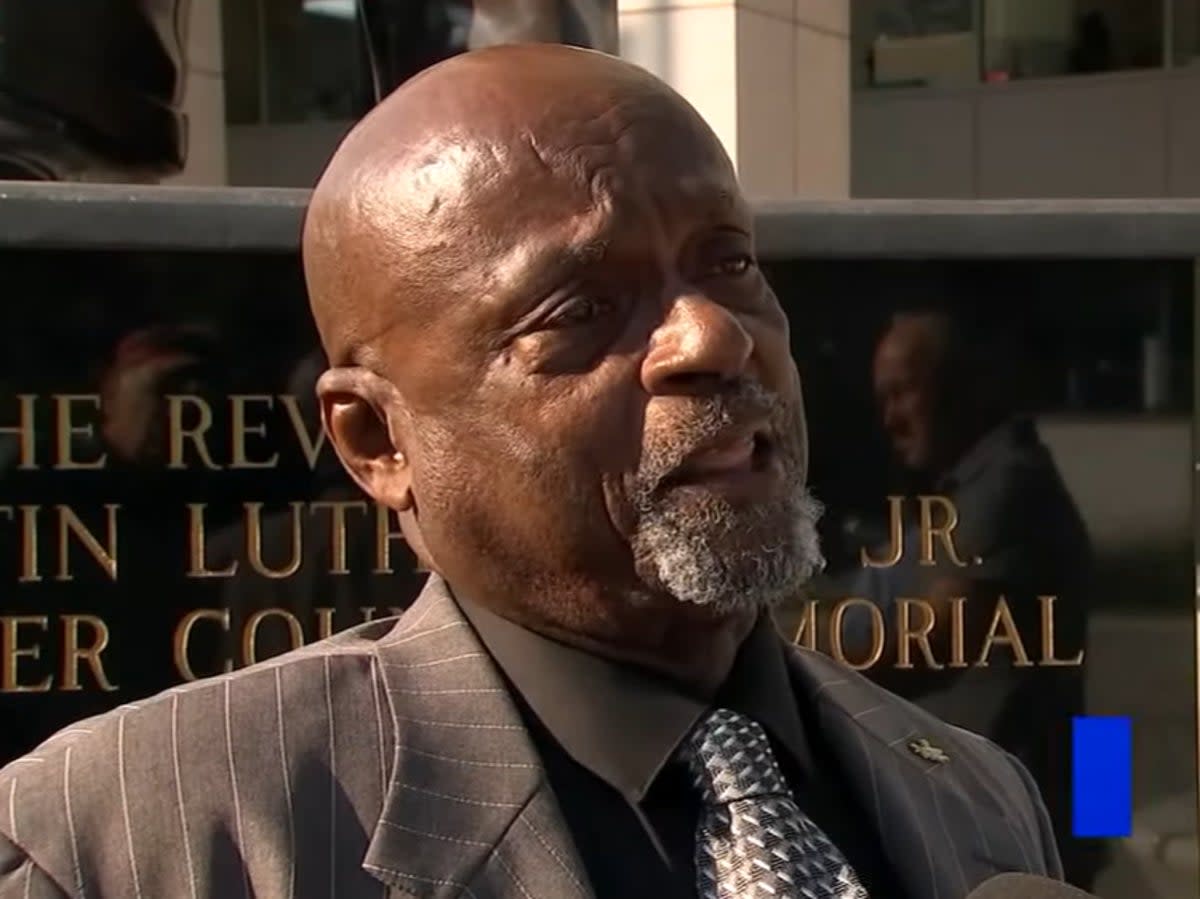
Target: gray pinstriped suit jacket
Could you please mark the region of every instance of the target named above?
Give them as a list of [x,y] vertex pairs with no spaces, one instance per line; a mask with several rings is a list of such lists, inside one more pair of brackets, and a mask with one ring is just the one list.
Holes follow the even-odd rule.
[[[385,897],[400,899],[564,899],[593,896],[557,806],[561,800],[548,787],[529,737],[492,663],[440,580],[434,577],[405,616],[366,625],[234,674],[191,684],[79,723],[0,771],[0,899],[99,897],[138,899]],[[1024,769],[984,739],[949,727],[819,654],[798,650],[791,656],[794,688],[817,707],[824,739],[858,785],[865,826],[878,831],[889,858],[913,899],[959,899],[986,877],[1009,869],[1059,877],[1059,863],[1046,814]],[[921,760],[906,745],[922,736],[950,756],[942,763]]]

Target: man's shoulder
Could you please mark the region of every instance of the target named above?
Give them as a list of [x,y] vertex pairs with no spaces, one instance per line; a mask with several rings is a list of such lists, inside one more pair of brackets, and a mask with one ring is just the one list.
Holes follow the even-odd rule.
[[828,687],[820,689],[822,699],[845,715],[857,729],[873,735],[877,730],[867,725],[883,716],[890,718],[889,732],[911,733],[912,739],[899,748],[903,752],[920,753],[928,744],[931,761],[944,756],[954,759],[956,767],[970,769],[976,781],[992,787],[1002,795],[1023,795],[1028,793],[1027,776],[1019,762],[1002,748],[987,738],[949,723],[873,681],[861,673],[823,653],[792,645],[793,663],[814,672]]
[[[392,725],[378,664],[377,645],[402,624],[402,617],[374,621],[289,653],[231,673],[186,684],[71,725],[0,770],[0,832],[58,880],[76,863],[63,847],[79,838],[74,852],[87,851],[87,843],[106,831],[117,832],[132,812],[143,821],[158,808],[203,808],[213,824],[253,802],[249,794],[261,795],[267,804],[287,791],[282,778],[303,777],[306,770],[328,769],[327,755],[335,737],[378,746],[381,766],[392,738]],[[164,846],[177,837],[170,814],[161,822]],[[266,789],[276,779],[278,790]]]
[[[182,876],[209,878],[220,895],[244,848],[255,856],[256,870],[269,879],[279,873],[273,859],[287,858],[296,846],[322,843],[331,816],[346,813],[370,818],[379,814],[395,745],[394,722],[381,668],[391,655],[381,648],[406,621],[404,616],[372,622],[287,654],[229,674],[191,683],[72,725],[0,771],[0,848],[7,852],[9,865],[25,865],[69,896],[88,891],[106,895],[145,895],[181,895],[188,888]],[[192,858],[210,867],[190,867]]]
[[[215,725],[240,706],[271,707],[281,703],[291,721],[312,706],[312,693],[327,688],[336,689],[346,682],[371,678],[376,657],[375,646],[396,628],[402,616],[372,621],[285,654],[226,674],[192,681],[147,698],[77,722],[51,736],[29,754],[0,769],[0,784],[16,776],[33,778],[36,771],[72,755],[118,752],[121,735],[163,722],[178,729],[182,719],[200,709],[216,714]],[[275,723],[260,716],[253,723],[263,727],[273,727]]]

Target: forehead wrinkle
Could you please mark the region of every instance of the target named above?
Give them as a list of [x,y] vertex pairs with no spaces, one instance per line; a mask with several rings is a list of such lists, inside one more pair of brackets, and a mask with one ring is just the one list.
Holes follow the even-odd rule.
[[[746,210],[732,165],[720,144],[704,125],[656,95],[638,95],[616,103],[599,116],[575,121],[572,128],[558,130],[551,140],[531,144],[547,169],[566,169],[576,182],[590,190],[593,201],[611,208],[616,194],[626,192],[639,200],[647,197],[657,209],[695,209],[707,217],[745,217]],[[692,146],[706,146],[711,150],[682,171],[676,166],[651,164],[673,149],[672,135],[689,138]],[[645,177],[647,170],[654,175],[650,180]]]
[[[496,140],[461,141],[445,135],[387,162],[382,191],[377,171],[356,179],[365,189],[349,191],[349,202],[360,227],[352,250],[376,271],[374,297],[356,323],[354,341],[360,345],[379,343],[401,327],[416,328],[424,336],[455,320],[480,314],[480,307],[493,307],[465,337],[472,346],[486,347],[500,317],[513,307],[512,299],[532,301],[552,288],[554,277],[581,254],[595,253],[609,230],[605,209],[589,204],[586,192],[572,198],[573,186],[560,169],[550,175],[536,149],[536,139],[506,145]],[[548,216],[537,201],[545,199],[547,174],[555,177],[568,203],[551,203]],[[496,228],[492,212],[508,224]],[[420,357],[415,347],[407,353],[414,362]],[[531,165],[542,177],[529,178]],[[393,335],[412,344],[411,335]]]

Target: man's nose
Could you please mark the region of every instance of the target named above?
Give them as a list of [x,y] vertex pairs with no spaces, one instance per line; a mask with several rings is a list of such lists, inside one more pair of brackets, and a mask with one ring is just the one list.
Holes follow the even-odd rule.
[[654,333],[642,370],[643,387],[651,394],[712,391],[714,385],[736,380],[744,375],[754,350],[754,340],[731,310],[702,295],[690,294],[676,298],[665,320]]

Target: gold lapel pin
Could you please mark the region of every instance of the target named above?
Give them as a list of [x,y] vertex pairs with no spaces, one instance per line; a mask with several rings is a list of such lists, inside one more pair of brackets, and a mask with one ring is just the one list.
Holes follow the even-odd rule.
[[908,743],[908,749],[921,758],[926,761],[937,763],[944,763],[949,761],[949,756],[939,747],[932,745],[925,737]]

